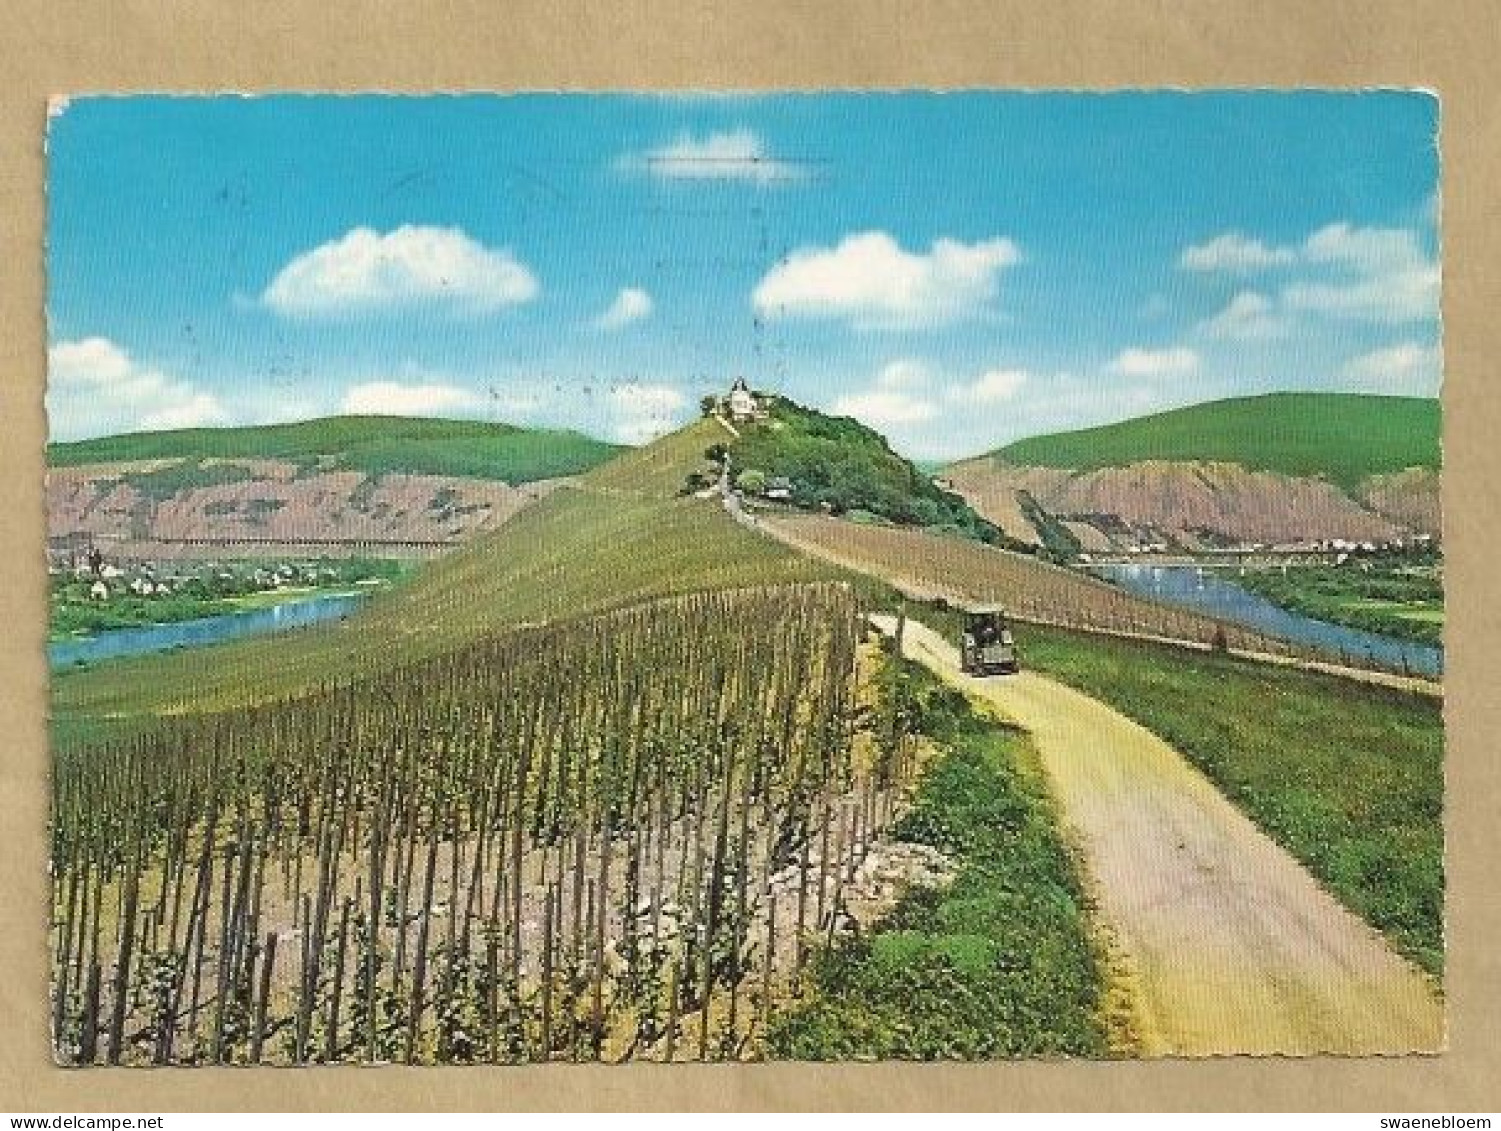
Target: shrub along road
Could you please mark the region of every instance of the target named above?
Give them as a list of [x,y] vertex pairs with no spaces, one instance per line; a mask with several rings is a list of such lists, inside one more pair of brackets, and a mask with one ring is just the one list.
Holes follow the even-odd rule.
[[[904,652],[963,690],[993,704],[1033,736],[1052,787],[1085,856],[1103,914],[1116,934],[1136,996],[1144,1055],[1392,1053],[1439,1049],[1443,1042],[1443,1009],[1424,976],[1390,949],[1378,933],[1338,903],[1168,744],[1105,704],[1034,672],[983,681],[960,674],[956,650],[931,629],[909,619],[904,632]],[[878,627],[894,632],[894,618],[876,617]]]

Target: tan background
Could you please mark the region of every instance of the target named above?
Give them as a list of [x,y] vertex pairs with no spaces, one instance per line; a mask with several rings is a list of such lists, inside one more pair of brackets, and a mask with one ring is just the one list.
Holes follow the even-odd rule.
[[[1492,575],[1501,544],[1486,524],[1498,511],[1500,409],[1489,361],[1498,341],[1501,148],[1501,8],[1491,2],[1048,0],[710,3],[704,0],[597,3],[502,0],[187,2],[183,0],[0,0],[0,424],[0,545],[8,550],[0,580],[0,892],[0,1111],[276,1109],[767,1108],[1497,1110],[1500,1105],[1501,888],[1496,873],[1501,797],[1498,612]],[[44,937],[46,788],[43,529],[43,143],[48,96],[82,91],[322,90],[709,87],[1206,86],[1427,86],[1442,95],[1447,547],[1449,560],[1450,1052],[1440,1057],[1356,1061],[1225,1058],[1206,1062],[674,1067],[58,1070],[49,1061]]]

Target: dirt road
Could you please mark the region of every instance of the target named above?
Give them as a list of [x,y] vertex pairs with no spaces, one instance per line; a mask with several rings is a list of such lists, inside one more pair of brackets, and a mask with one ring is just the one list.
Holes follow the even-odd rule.
[[[1442,1048],[1443,1008],[1422,974],[1394,953],[1377,933],[1327,894],[1297,862],[1262,833],[1203,776],[1162,740],[1105,704],[1036,673],[978,680],[959,673],[957,651],[926,626],[907,621],[903,651],[955,684],[995,704],[1004,714],[1032,733],[1062,811],[1083,851],[1105,917],[1123,949],[1147,1055],[1397,1053]],[[884,632],[894,632],[894,618],[875,618]]]

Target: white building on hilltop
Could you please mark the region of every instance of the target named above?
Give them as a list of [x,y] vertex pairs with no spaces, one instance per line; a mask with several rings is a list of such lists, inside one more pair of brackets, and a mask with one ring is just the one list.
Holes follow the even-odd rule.
[[748,421],[758,419],[765,415],[765,411],[755,395],[751,390],[743,377],[737,377],[726,400],[728,414],[733,421]]

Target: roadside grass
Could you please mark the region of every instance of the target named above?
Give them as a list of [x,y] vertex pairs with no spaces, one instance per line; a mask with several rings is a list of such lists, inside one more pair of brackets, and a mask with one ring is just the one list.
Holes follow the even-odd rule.
[[1021,730],[979,715],[963,697],[911,662],[888,660],[888,689],[908,699],[919,729],[947,751],[928,767],[911,809],[892,831],[893,838],[933,845],[959,864],[958,876],[947,889],[914,888],[870,934],[834,944],[814,964],[808,998],[774,1015],[767,1038],[773,1056],[799,1059],[968,1059],[1068,1055],[1103,1056],[1109,1052],[1102,1010],[1104,975],[1088,929],[1085,897],[1033,748]]
[[1444,968],[1443,705],[1429,697],[1340,678],[1217,655],[1025,625],[1016,627],[1024,664],[1100,698],[1165,739],[1211,779],[1267,833],[1307,867],[1344,904],[1382,932],[1396,948],[1436,978]]

